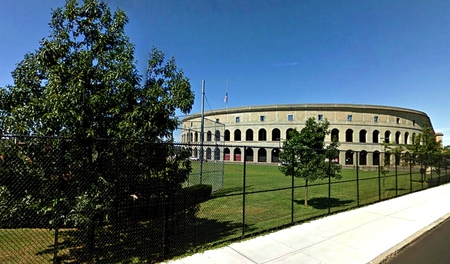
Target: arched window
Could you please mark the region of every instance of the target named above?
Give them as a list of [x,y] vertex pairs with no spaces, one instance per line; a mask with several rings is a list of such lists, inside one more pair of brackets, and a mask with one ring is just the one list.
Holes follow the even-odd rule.
[[195,137],[194,141],[197,142],[199,142],[198,137],[198,132],[195,132],[194,137]]
[[359,142],[362,143],[366,143],[366,137],[367,131],[365,130],[361,130],[359,134]]
[[378,151],[374,151],[373,156],[373,165],[378,165],[376,166],[380,165],[380,152]]
[[234,131],[234,141],[241,141],[241,131],[238,129]]
[[242,159],[242,157],[240,156],[242,156],[240,148],[235,148],[234,151],[234,161],[241,161]]
[[372,134],[372,142],[375,143],[379,143],[379,136],[380,134],[378,130],[374,130]]
[[389,143],[390,141],[390,136],[391,132],[390,131],[386,131],[385,134],[384,141],[385,143]]
[[400,138],[401,134],[398,130],[395,135],[395,142],[396,144],[400,144]]
[[251,148],[247,148],[245,151],[245,161],[249,161],[253,162],[253,154],[254,156],[253,149]]
[[224,137],[224,141],[230,141],[230,131],[229,130],[225,130]]
[[273,150],[272,148],[271,155],[271,161],[274,162],[279,162],[279,158],[280,150],[279,148],[274,148]]
[[391,154],[388,152],[386,152],[384,156],[384,164],[386,165],[390,165],[391,163]]
[[404,144],[408,144],[409,137],[409,133],[407,132],[405,132],[404,139]]
[[246,141],[253,141],[253,130],[251,129],[247,129],[246,134]]
[[229,148],[224,148],[224,160],[228,161],[230,160],[230,156],[231,152]]
[[265,129],[260,129],[258,132],[258,141],[266,141],[267,139],[267,134]]
[[214,152],[214,160],[220,160],[220,149],[217,147],[215,147]]
[[207,148],[206,151],[206,159],[211,160],[212,156],[212,153],[211,148]]
[[364,150],[362,150],[359,154],[359,164],[362,165],[367,165],[367,152]]
[[277,128],[276,128],[272,130],[272,141],[280,141],[281,139],[281,134],[279,129]]
[[295,130],[291,128],[290,128],[286,130],[286,138],[288,141],[291,137],[290,136],[291,131]]
[[335,128],[336,129],[332,129],[331,134],[331,139],[336,138],[337,141],[339,141],[339,130]]
[[258,162],[267,162],[267,152],[265,148],[262,148],[258,149]]
[[217,130],[215,132],[215,141],[220,141],[220,132],[221,131]]
[[346,132],[346,142],[353,142],[353,130],[351,129],[347,129]]
[[353,163],[353,158],[354,152],[351,150],[347,150],[345,154],[345,164],[348,165],[352,165]]
[[207,141],[212,141],[212,132],[211,131],[207,131]]

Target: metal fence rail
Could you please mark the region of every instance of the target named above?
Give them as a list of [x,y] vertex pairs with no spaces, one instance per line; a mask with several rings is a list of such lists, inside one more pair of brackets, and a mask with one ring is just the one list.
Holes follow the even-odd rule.
[[[283,175],[280,171],[278,162],[249,161],[245,158],[239,161],[217,159],[218,155],[205,155],[206,160],[201,161],[192,158],[194,149],[192,144],[158,144],[141,141],[96,140],[82,141],[71,139],[28,137],[4,137],[0,142],[0,263],[150,263],[205,249],[217,244],[240,239],[341,211],[384,200],[450,182],[448,157],[443,155],[433,156],[403,154],[390,156],[386,162],[384,153],[378,153],[381,163],[368,165],[357,158],[343,165],[342,179],[326,178],[307,183],[302,179]],[[210,145],[210,149],[223,153],[226,148],[235,150],[237,146]],[[238,147],[245,150],[245,146]]]

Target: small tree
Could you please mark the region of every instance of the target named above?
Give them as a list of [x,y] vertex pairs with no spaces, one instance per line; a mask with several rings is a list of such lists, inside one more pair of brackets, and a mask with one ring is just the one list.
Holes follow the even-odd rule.
[[333,138],[329,146],[325,147],[325,136],[330,133],[328,121],[320,122],[316,122],[313,117],[306,120],[305,126],[300,132],[296,129],[290,132],[290,138],[283,143],[283,150],[280,155],[281,160],[283,165],[280,167],[280,171],[287,176],[302,178],[305,180],[305,206],[308,206],[308,183],[319,179],[323,179],[329,177],[340,179],[341,165],[332,161],[340,155],[338,149],[339,143],[336,138]]

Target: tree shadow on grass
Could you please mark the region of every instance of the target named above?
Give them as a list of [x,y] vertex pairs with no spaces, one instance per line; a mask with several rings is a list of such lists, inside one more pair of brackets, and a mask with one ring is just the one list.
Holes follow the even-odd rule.
[[[115,226],[100,227],[96,229],[95,248],[91,255],[86,249],[86,232],[74,229],[61,231],[57,263],[153,263],[183,255],[200,251],[211,247],[216,244],[239,239],[242,232],[242,222],[223,221],[201,218],[195,218],[177,223],[173,222],[165,225],[163,219],[155,219],[150,221],[137,223],[125,223]],[[54,249],[52,244],[45,250],[37,254],[52,254]],[[248,225],[244,228],[249,232],[255,229]]]
[[[214,192],[213,191],[212,198],[224,196],[231,194],[242,194],[243,192],[243,188],[242,186],[240,187],[224,188]],[[247,186],[247,188],[250,188],[252,186]]]
[[[355,200],[341,200],[337,198],[320,197],[316,197],[314,198],[308,199],[308,206],[321,210],[326,209],[330,206],[330,201],[331,203],[331,207],[338,207],[345,206],[347,205],[355,202]],[[301,200],[294,200],[295,203],[302,205],[304,205],[305,200],[303,199]]]

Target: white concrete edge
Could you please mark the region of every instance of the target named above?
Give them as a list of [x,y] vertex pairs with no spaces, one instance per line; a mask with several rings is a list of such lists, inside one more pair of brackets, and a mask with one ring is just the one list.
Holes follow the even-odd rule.
[[374,259],[369,262],[371,264],[381,264],[387,262],[388,260],[396,255],[409,245],[417,240],[422,236],[431,231],[442,223],[446,220],[450,218],[450,212],[449,212],[432,223],[418,231],[401,242],[383,253]]

